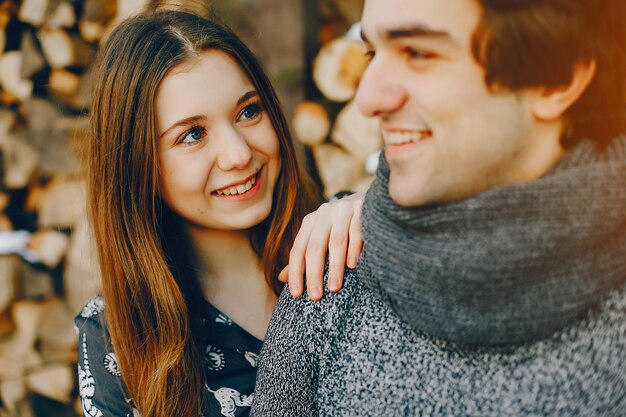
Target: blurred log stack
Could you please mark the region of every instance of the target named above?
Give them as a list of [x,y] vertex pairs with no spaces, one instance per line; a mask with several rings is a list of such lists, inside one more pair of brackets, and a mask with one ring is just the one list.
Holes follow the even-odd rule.
[[[117,23],[157,0],[0,0],[0,417],[67,417],[81,415],[76,378],[77,340],[71,321],[88,299],[99,291],[99,278],[85,213],[85,171],[79,156],[88,128],[87,113],[92,81],[90,66],[100,43]],[[337,34],[322,24],[320,37],[326,41],[314,65],[315,83],[326,98],[317,102],[306,102],[297,107],[294,118],[295,133],[312,151],[328,196],[344,189],[362,190],[372,180],[364,165],[381,146],[377,123],[361,116],[351,101],[365,65],[364,49],[360,42],[346,35],[331,41],[329,33]],[[361,10],[352,5],[355,0],[322,0],[323,7]],[[334,111],[328,112],[329,102],[335,103]],[[184,0],[161,0],[176,4]]]
[[91,82],[90,66],[100,41],[115,24],[145,6],[145,0],[112,0],[0,0],[0,417],[45,416],[63,417],[81,415],[76,379],[77,339],[71,322],[80,309],[99,289],[99,279],[85,217],[85,173],[78,152],[87,134],[86,110],[90,98]]
[[[304,101],[297,106],[294,115],[293,126],[296,137],[310,149],[314,158],[325,195],[329,197],[343,190],[361,191],[366,190],[373,179],[382,143],[382,138],[377,120],[363,116],[358,109],[353,99],[360,79],[368,63],[367,50],[360,39],[358,24],[344,35],[327,42],[321,48],[313,63],[313,80],[325,99],[334,104],[315,101]],[[344,104],[332,121],[328,108],[336,108],[337,103]]]

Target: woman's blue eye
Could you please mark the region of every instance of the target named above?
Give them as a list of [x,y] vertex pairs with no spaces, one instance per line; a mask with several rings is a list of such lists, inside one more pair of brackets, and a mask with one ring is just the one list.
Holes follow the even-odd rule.
[[205,136],[205,132],[203,128],[198,126],[195,126],[190,129],[183,137],[181,141],[181,143],[191,143],[196,142],[200,140]]
[[261,113],[262,109],[260,105],[261,104],[256,103],[255,104],[251,104],[245,107],[243,111],[242,111],[240,115],[240,119],[247,120],[256,118]]

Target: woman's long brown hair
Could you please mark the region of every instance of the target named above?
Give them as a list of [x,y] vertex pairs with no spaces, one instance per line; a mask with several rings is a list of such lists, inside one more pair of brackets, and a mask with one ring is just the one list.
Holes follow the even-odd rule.
[[276,277],[287,262],[289,250],[304,215],[316,208],[321,199],[298,161],[278,99],[267,77],[251,52],[231,31],[219,24],[193,15],[180,12],[162,11],[131,18],[115,29],[100,52],[96,68],[96,79],[91,108],[91,136],[87,145],[89,214],[93,227],[102,275],[108,327],[125,386],[135,405],[144,417],[197,417],[201,410],[204,393],[203,359],[193,332],[192,307],[197,281],[180,245],[187,243],[175,217],[158,197],[159,173],[156,150],[157,135],[154,102],[159,84],[172,68],[202,51],[211,49],[223,51],[239,64],[256,88],[279,139],[282,168],[274,192],[272,211],[268,219],[251,231],[251,242],[261,259],[267,281],[277,294],[282,289]]

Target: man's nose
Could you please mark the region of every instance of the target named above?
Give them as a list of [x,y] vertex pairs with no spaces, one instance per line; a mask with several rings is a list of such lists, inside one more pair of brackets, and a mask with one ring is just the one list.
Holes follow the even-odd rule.
[[355,100],[358,107],[365,116],[372,117],[383,117],[398,110],[403,106],[407,99],[407,94],[405,89],[399,82],[396,75],[391,71],[390,64],[375,56],[369,65],[361,78],[356,94]]
[[252,159],[252,151],[245,137],[234,127],[231,126],[221,129],[219,133],[217,162],[218,167],[224,171],[235,169],[242,169],[248,166]]

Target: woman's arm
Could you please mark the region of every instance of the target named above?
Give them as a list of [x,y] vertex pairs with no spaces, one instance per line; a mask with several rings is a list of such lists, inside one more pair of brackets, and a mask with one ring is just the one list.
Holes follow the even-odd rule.
[[123,392],[123,384],[117,363],[106,334],[97,315],[105,313],[100,312],[88,317],[80,315],[75,319],[75,323],[78,336],[78,367],[79,387],[84,417],[133,417],[132,407]]

